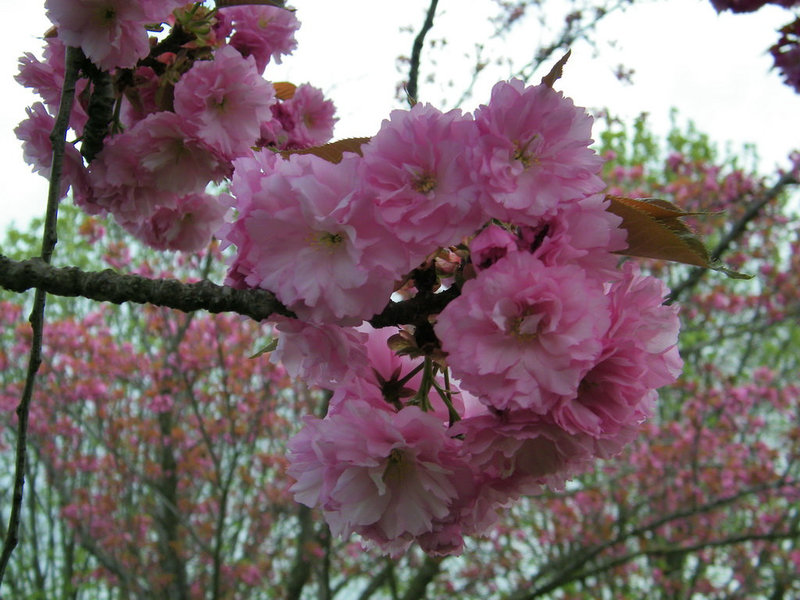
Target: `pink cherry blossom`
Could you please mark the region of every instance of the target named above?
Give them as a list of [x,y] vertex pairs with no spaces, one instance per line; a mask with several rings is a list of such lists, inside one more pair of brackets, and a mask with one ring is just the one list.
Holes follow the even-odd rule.
[[262,73],[271,59],[280,64],[282,55],[290,54],[296,47],[297,43],[294,36],[300,24],[292,11],[272,6],[251,6],[226,7],[219,10],[220,16],[233,27],[234,32],[229,43],[244,56],[252,56],[257,66],[258,72]]
[[213,61],[197,61],[175,86],[175,112],[186,120],[193,134],[229,160],[246,154],[248,149],[259,139],[261,123],[272,118],[270,107],[274,102],[274,88],[257,73],[253,58],[243,58],[233,47],[224,47],[215,53]]
[[453,374],[465,389],[480,397],[482,401],[496,409],[522,408],[545,414],[560,396],[573,397],[583,376],[602,352],[602,340],[610,324],[609,306],[601,283],[586,276],[583,270],[573,265],[547,266],[526,252],[516,252],[508,255],[464,284],[462,294],[448,305],[439,316],[435,328]]
[[459,443],[448,436],[445,428],[438,419],[414,406],[405,408],[396,413],[376,409],[372,403],[352,400],[341,411],[322,420],[307,416],[304,429],[290,441],[290,459],[289,474],[298,481],[291,488],[297,502],[321,507],[334,535],[345,535],[355,531],[394,555],[401,554],[416,537],[432,531],[436,520],[446,518],[458,492],[456,480],[470,469],[457,456]]
[[196,252],[207,247],[213,235],[222,224],[227,208],[227,203],[214,196],[202,193],[195,193],[176,198],[175,206],[161,206],[146,220],[134,223],[125,223],[127,229],[134,235],[152,247],[161,250],[177,250],[185,252]]
[[361,368],[367,361],[365,344],[367,340],[367,334],[350,327],[340,327],[336,325],[320,325],[280,316],[270,318],[275,324],[278,334],[278,343],[270,358],[271,362],[283,365],[291,377],[301,379],[308,385],[330,388],[339,385],[351,376],[352,372]]
[[[355,325],[379,312],[388,301],[396,280],[406,263],[391,235],[376,222],[366,199],[356,193],[354,186],[358,157],[347,158],[337,165],[311,155],[294,155],[288,160],[277,163],[275,172],[266,175],[255,169],[242,171],[241,176],[254,180],[245,186],[240,178],[238,187],[244,187],[248,209],[241,211],[242,226],[236,228],[239,239],[245,231],[247,237],[243,248],[248,254],[236,258],[240,277],[244,276],[247,285],[270,290],[302,319],[318,323]],[[243,273],[242,268],[252,266],[252,273]]]
[[683,366],[677,348],[679,325],[677,306],[663,306],[663,299],[668,291],[662,282],[652,277],[641,275],[633,263],[626,263],[622,279],[611,286],[609,293],[611,304],[611,324],[604,342],[604,349],[596,364],[586,373],[575,397],[562,399],[553,410],[554,420],[569,432],[585,432],[597,438],[632,437],[632,430],[650,415],[656,398],[655,389],[675,382]]
[[592,118],[581,108],[575,107],[572,101],[544,84],[527,87],[519,79],[494,85],[489,105],[483,105],[476,111],[475,120],[480,132],[481,151],[483,158],[482,171],[490,191],[490,199],[485,210],[493,217],[522,224],[537,225],[536,220],[543,215],[554,212],[562,204],[602,190],[604,185],[597,175],[603,161],[590,149]]
[[[52,144],[50,140],[50,134],[54,126],[55,120],[47,111],[42,103],[38,102],[26,109],[28,116],[14,131],[17,137],[22,141],[23,157],[25,161],[33,167],[33,171],[49,180],[51,175],[52,157]],[[80,153],[73,145],[67,143],[63,157],[61,185],[61,196],[66,196],[69,186],[84,186],[87,176]]]
[[364,158],[360,175],[363,180],[365,193],[372,197],[379,217],[396,236],[410,246],[418,261],[438,247],[445,247],[458,242],[461,237],[471,234],[485,219],[479,204],[481,190],[476,177],[478,168],[472,148],[477,144],[477,131],[472,119],[455,110],[444,114],[430,105],[417,104],[409,111],[393,111],[378,133],[362,149]]
[[325,99],[323,92],[319,89],[308,84],[302,84],[296,88],[294,95],[290,98],[282,102],[283,113],[290,119],[291,127],[287,127],[287,122],[283,124],[288,136],[286,146],[292,148],[304,148],[323,144],[332,139],[334,124],[338,120],[335,116],[335,107],[332,101]]
[[182,0],[145,0],[137,2],[126,0],[46,0],[47,17],[58,27],[58,36],[68,46],[80,47],[90,60],[105,71],[118,67],[133,67],[138,60],[147,56],[150,50],[146,25],[164,21],[174,9],[186,3]]
[[102,151],[90,165],[90,180],[93,188],[92,203],[113,213],[121,222],[135,224],[151,217],[159,207],[176,208],[178,196],[202,191],[210,180],[220,180],[227,170],[225,163],[221,162],[207,146],[189,135],[185,121],[174,113],[160,112],[149,115],[130,129],[107,140]]
[[[63,41],[56,37],[46,38],[43,56],[44,61],[40,61],[30,53],[25,53],[19,60],[19,72],[14,79],[23,86],[31,89],[41,96],[49,110],[53,114],[57,114],[60,104],[61,94],[65,72],[66,49]],[[85,108],[81,101],[84,96],[88,83],[87,79],[81,78],[76,83],[75,100],[70,117],[70,127],[80,135],[88,118]]]
[[452,433],[463,436],[462,453],[475,470],[483,474],[483,487],[481,491],[491,503],[500,503],[526,495],[539,493],[544,486],[562,490],[565,481],[585,469],[592,461],[594,450],[594,441],[588,436],[571,435],[547,418],[533,412],[522,410],[498,414],[491,411],[462,420],[454,426]]

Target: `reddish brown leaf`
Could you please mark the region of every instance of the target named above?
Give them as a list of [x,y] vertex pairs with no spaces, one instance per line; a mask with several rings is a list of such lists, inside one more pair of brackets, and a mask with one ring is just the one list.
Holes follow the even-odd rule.
[[627,230],[628,234],[627,238],[628,248],[619,252],[626,255],[667,260],[704,267],[711,267],[709,255],[705,247],[679,218],[689,215],[666,201],[643,199],[634,199],[615,196],[607,196],[611,203],[608,210],[623,219],[621,226]]
[[571,50],[568,50],[566,54],[558,61],[557,61],[548,74],[543,77],[541,83],[551,88],[552,88],[555,83],[563,74],[563,68],[571,54]]
[[291,99],[294,95],[296,90],[296,86],[289,82],[273,82],[273,86],[275,90],[276,97],[281,100],[286,100]]
[[670,202],[657,199],[635,199],[616,196],[606,196],[610,203],[608,210],[622,218],[621,227],[627,230],[627,248],[618,253],[624,255],[659,259],[673,261],[721,271],[734,278],[750,278],[750,276],[732,271],[712,259],[700,239],[679,219],[686,216],[705,213],[687,212],[683,211]]
[[348,138],[320,146],[299,150],[290,150],[281,152],[282,156],[286,158],[293,154],[312,154],[333,163],[338,163],[342,160],[344,152],[353,152],[361,155],[360,149],[363,144],[369,142],[371,138],[365,137],[360,138]]

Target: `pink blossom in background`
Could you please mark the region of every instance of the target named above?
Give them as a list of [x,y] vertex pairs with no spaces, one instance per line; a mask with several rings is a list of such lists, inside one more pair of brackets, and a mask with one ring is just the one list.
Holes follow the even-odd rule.
[[124,224],[131,233],[152,247],[161,250],[177,250],[185,252],[197,252],[207,247],[213,235],[223,223],[223,218],[227,210],[226,203],[218,198],[204,193],[195,193],[176,198],[174,206],[160,207],[147,219],[141,222]]
[[794,88],[797,93],[800,93],[800,17],[796,19],[782,28],[779,32],[781,35],[777,43],[769,49],[774,59],[774,65],[781,73],[786,84]]
[[609,306],[601,283],[587,277],[583,270],[573,265],[547,266],[526,252],[515,252],[498,261],[464,284],[462,294],[448,305],[438,317],[435,329],[453,374],[465,389],[478,396],[486,404],[500,410],[519,408],[545,414],[559,397],[574,397],[583,374],[594,364],[602,349],[602,342],[610,323]]
[[[264,175],[253,170],[248,175],[261,181],[245,187],[248,197],[252,188],[260,184],[260,192],[247,199],[250,208],[240,214],[240,220],[248,237],[245,241],[246,256],[237,257],[237,265],[248,286],[269,289],[304,321],[345,325],[355,325],[379,312],[388,301],[396,280],[407,263],[391,235],[376,222],[366,200],[353,189],[359,157],[347,158],[337,165],[311,155],[293,155],[289,160],[278,162],[274,172]],[[243,265],[252,265],[253,271],[247,274],[241,272]]]
[[603,160],[590,148],[592,119],[582,108],[575,107],[571,99],[543,84],[529,87],[516,79],[494,85],[489,103],[478,108],[474,116],[480,133],[480,150],[483,159],[482,170],[491,194],[485,210],[493,217],[521,224],[536,225],[536,220],[543,215],[555,212],[560,205],[600,191],[605,187],[598,175]]
[[340,385],[356,370],[367,362],[366,349],[367,334],[350,327],[340,327],[336,325],[319,325],[285,317],[272,315],[269,320],[275,324],[278,335],[278,343],[276,349],[270,354],[270,362],[282,364],[291,377],[302,379],[307,385],[328,388]]
[[438,419],[414,406],[405,408],[396,413],[378,410],[371,404],[354,400],[342,407],[341,411],[322,420],[307,416],[304,429],[289,442],[290,458],[289,474],[298,481],[291,488],[297,502],[322,508],[334,536],[357,532],[394,556],[402,553],[416,537],[432,531],[436,520],[447,518],[458,492],[456,478],[471,471],[457,456],[459,444],[447,436],[446,430]]
[[253,58],[243,58],[233,47],[223,47],[214,54],[214,60],[196,62],[175,86],[174,104],[176,113],[185,119],[192,133],[228,160],[244,155],[259,137],[261,123],[272,118],[270,107],[275,101],[273,87],[258,74]]
[[294,95],[281,103],[283,111],[289,118],[291,123],[290,128],[284,123],[287,136],[286,146],[290,148],[304,148],[323,144],[329,141],[333,135],[333,129],[336,121],[334,104],[331,100],[327,100],[321,90],[308,84],[302,84],[296,88]]
[[362,149],[364,158],[360,173],[365,193],[373,199],[378,216],[394,234],[411,248],[418,261],[435,249],[457,243],[461,237],[471,234],[485,219],[479,203],[481,191],[477,178],[478,165],[472,149],[477,143],[477,131],[471,118],[456,110],[444,113],[427,104],[417,104],[408,111],[398,110],[392,112],[389,120],[385,120],[380,130]]
[[119,67],[126,68],[135,66],[136,62],[147,55],[150,50],[146,25],[164,21],[174,9],[186,3],[182,0],[144,0],[137,2],[126,0],[46,0],[47,17],[58,27],[58,36],[68,46],[80,47],[89,59],[104,71]]
[[220,31],[226,31],[228,22],[234,33],[229,43],[244,56],[253,56],[259,73],[263,72],[271,59],[280,64],[282,56],[290,53],[298,46],[294,35],[300,25],[294,12],[276,7],[251,5],[221,8],[218,12],[227,25],[221,27]]

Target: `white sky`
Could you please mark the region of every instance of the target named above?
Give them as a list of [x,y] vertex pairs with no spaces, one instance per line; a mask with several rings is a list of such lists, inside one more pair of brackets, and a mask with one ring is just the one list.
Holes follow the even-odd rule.
[[[752,15],[717,15],[707,0],[672,0],[668,2],[641,0],[625,12],[609,16],[599,26],[599,57],[587,46],[575,47],[563,79],[556,85],[580,105],[597,108],[610,107],[615,114],[631,119],[643,111],[649,113],[657,133],[666,134],[670,107],[676,107],[683,119],[692,119],[711,139],[736,151],[745,143],[757,144],[764,173],[785,164],[788,151],[800,147],[800,96],[781,83],[777,73],[769,71],[772,61],[766,50],[777,40],[776,30],[793,19],[789,11],[769,6]],[[303,25],[298,35],[299,49],[281,65],[269,65],[264,76],[275,81],[309,82],[322,88],[336,102],[339,118],[335,137],[372,135],[392,108],[398,108],[394,87],[401,77],[395,67],[396,56],[410,53],[412,34],[398,31],[404,25],[420,28],[428,0],[407,0],[399,5],[375,0],[293,0]],[[17,59],[25,50],[41,55],[41,34],[48,28],[42,0],[15,2],[9,16],[15,22],[0,38],[0,79],[3,89],[0,117],[0,175],[4,189],[0,211],[0,230],[13,219],[19,223],[43,212],[47,183],[24,163],[13,129],[25,116],[24,107],[36,100],[12,79],[17,70]],[[476,40],[492,44],[486,14],[495,4],[489,0],[477,0],[468,3],[440,0],[438,17],[429,38],[447,37],[446,51],[437,55],[439,80],[454,79],[455,87],[448,91],[422,84],[419,98],[438,105],[446,95],[451,103],[459,96],[472,65],[463,55],[473,49]],[[501,49],[521,59],[535,48],[540,30],[533,19]],[[491,84],[509,74],[499,67],[475,88],[475,95],[462,109],[468,112],[487,100]],[[619,83],[611,72],[619,62],[635,70],[633,86]],[[430,71],[424,55],[421,82]],[[0,0],[0,6],[10,9],[12,0]],[[615,49],[606,45],[607,40],[618,40]]]

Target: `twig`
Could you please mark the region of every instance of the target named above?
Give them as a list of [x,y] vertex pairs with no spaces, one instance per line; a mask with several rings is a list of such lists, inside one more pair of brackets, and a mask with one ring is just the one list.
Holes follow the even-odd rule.
[[[36,374],[42,361],[41,352],[42,348],[46,291],[37,288],[32,309],[29,319],[32,329],[32,342],[26,379],[22,397],[16,411],[18,419],[14,485],[11,512],[0,559],[0,583],[1,585],[10,558],[19,541],[19,531],[25,476],[28,418]],[[52,144],[53,154],[40,260],[46,265],[50,262],[57,240],[57,227],[58,205],[61,195],[61,175],[66,136],[73,102],[76,84],[84,57],[80,49],[69,47],[66,53],[65,77],[60,102],[59,110],[50,138]]]
[[431,0],[427,13],[425,21],[412,46],[412,53],[410,61],[409,78],[407,86],[407,92],[410,105],[412,106],[417,102],[418,84],[419,68],[421,53],[425,37],[432,27],[435,14],[438,3],[438,0]]

